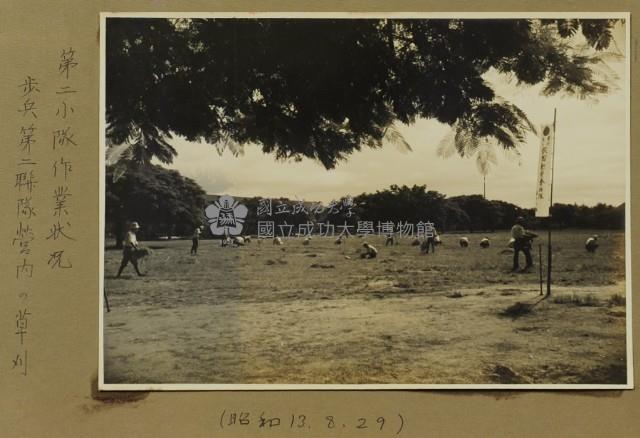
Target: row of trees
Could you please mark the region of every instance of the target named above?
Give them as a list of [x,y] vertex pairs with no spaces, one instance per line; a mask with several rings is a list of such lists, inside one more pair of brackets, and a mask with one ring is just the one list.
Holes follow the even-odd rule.
[[554,204],[551,209],[551,213],[554,221],[559,228],[595,228],[616,229],[623,230],[625,227],[625,203],[618,206],[613,206],[602,203],[599,203],[593,207],[573,204]]
[[148,239],[164,235],[185,235],[193,232],[194,227],[201,225],[203,210],[205,206],[205,192],[195,181],[182,176],[179,172],[154,165],[140,166],[129,161],[126,172],[118,176],[116,167],[108,166],[106,170],[105,193],[105,220],[106,232],[114,237],[117,247],[121,247],[123,239],[130,221],[136,221],[144,224],[140,234]]
[[[272,214],[258,216],[258,208],[262,199],[257,197],[237,199],[250,210],[244,224],[244,234],[257,234],[258,220],[274,221],[276,227],[283,224],[293,225],[296,233],[299,224],[311,223],[355,224],[359,221],[416,223],[430,221],[441,231],[488,232],[510,228],[518,216],[524,216],[532,229],[546,227],[546,221],[534,217],[534,211],[501,200],[489,200],[480,195],[469,195],[450,197],[436,191],[428,190],[425,185],[403,186],[393,185],[387,189],[370,193],[364,193],[353,198],[344,197],[336,201],[336,209],[330,210],[326,204],[321,210],[316,203],[303,203],[298,210],[292,207],[300,202],[285,198],[271,199]],[[154,165],[144,166],[131,165],[127,172],[114,180],[114,167],[107,168],[106,201],[106,218],[107,232],[113,236],[119,244],[122,239],[129,220],[135,220],[143,224],[141,236],[148,239],[176,235],[181,236],[191,234],[196,226],[208,224],[203,214],[205,205],[212,202],[195,181],[181,176],[178,172]],[[616,207],[602,204],[591,207],[581,205],[555,204],[552,208],[552,225],[558,228],[588,228],[625,229],[625,204]],[[280,204],[290,206],[287,214],[275,214]],[[205,237],[209,234],[205,225]]]

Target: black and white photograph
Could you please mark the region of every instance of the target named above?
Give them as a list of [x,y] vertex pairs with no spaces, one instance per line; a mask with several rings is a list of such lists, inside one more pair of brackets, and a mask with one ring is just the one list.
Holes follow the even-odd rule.
[[101,153],[100,344],[99,387],[105,390],[449,389],[621,389],[633,387],[631,330],[629,13],[449,13],[443,14],[287,13],[165,14],[101,13]]

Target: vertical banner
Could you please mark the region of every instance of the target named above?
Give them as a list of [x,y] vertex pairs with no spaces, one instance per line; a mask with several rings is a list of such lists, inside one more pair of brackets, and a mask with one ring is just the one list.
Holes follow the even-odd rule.
[[552,166],[554,150],[554,137],[555,133],[553,124],[549,124],[541,126],[541,138],[537,179],[536,200],[536,217],[548,217],[550,214],[551,190],[552,182]]

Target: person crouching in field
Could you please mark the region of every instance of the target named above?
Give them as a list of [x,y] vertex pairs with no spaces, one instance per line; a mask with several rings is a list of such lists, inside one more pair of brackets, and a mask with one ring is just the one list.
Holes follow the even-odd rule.
[[588,238],[585,243],[585,248],[588,252],[593,253],[595,252],[599,245],[597,241],[599,236],[595,235]]
[[125,238],[122,261],[116,277],[120,277],[123,270],[130,261],[139,276],[145,276],[140,271],[138,265],[138,257],[136,253],[140,249],[137,241],[136,232],[141,228],[137,222],[132,222]]
[[359,256],[363,259],[369,259],[376,258],[378,253],[377,249],[372,245],[369,244],[365,242],[363,245],[366,251]]
[[519,254],[521,251],[524,253],[526,261],[526,267],[521,271],[526,272],[533,266],[533,263],[530,251],[531,245],[531,240],[538,236],[525,230],[524,225],[524,218],[519,216],[511,230],[511,235],[514,240],[513,247],[514,250],[513,265],[512,271],[517,271],[520,269],[519,264]]
[[196,227],[192,236],[192,240],[191,255],[197,255],[197,252],[199,244],[199,240],[201,232],[201,231],[200,227]]

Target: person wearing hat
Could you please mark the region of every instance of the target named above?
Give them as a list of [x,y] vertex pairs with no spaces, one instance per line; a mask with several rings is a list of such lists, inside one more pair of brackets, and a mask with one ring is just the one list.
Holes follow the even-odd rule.
[[420,246],[422,253],[428,254],[430,249],[432,253],[435,253],[435,248],[437,240],[439,237],[435,228],[436,227],[431,227],[430,232],[425,233],[425,239]]
[[363,243],[363,247],[365,248],[365,252],[361,254],[361,258],[366,259],[364,258],[369,259],[374,258],[377,256],[378,252],[376,248],[368,243],[364,242],[366,243]]
[[197,255],[197,252],[199,244],[199,239],[201,232],[201,227],[196,227],[192,236],[192,241],[191,254],[193,255]]
[[519,216],[516,220],[514,225],[511,230],[511,234],[513,241],[514,256],[513,259],[513,266],[512,271],[519,271],[519,254],[521,251],[524,253],[526,261],[526,265],[523,271],[529,270],[533,265],[533,263],[530,251],[531,243],[531,239],[537,237],[536,235],[527,231],[524,227],[524,218]]
[[119,278],[123,270],[130,261],[133,266],[136,272],[139,276],[145,276],[140,271],[138,266],[137,259],[134,254],[137,249],[138,251],[138,244],[136,236],[136,232],[141,228],[137,222],[132,222],[125,238],[123,252],[123,256],[120,267],[117,274]]

